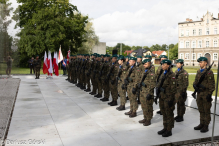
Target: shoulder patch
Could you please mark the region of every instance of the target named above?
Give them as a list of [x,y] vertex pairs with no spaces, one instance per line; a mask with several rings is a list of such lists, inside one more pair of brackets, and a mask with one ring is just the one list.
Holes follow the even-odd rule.
[[172,79],[175,79],[175,77],[172,77]]
[[153,75],[152,73],[151,75]]
[[211,74],[211,72],[207,73],[210,74]]

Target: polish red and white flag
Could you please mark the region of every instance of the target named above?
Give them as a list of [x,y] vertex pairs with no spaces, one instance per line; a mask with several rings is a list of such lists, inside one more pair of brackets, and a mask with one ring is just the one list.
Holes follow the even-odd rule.
[[45,50],[44,61],[43,68],[43,72],[44,74],[48,73],[48,66],[47,61],[48,63],[47,54]]
[[59,63],[63,60],[63,56],[61,50],[61,44],[59,50],[58,63]]
[[49,50],[48,55],[48,75],[51,75],[52,77],[53,71],[52,65],[53,67],[52,61],[51,52]]
[[57,52],[54,52],[53,64],[54,68],[54,72],[57,77],[59,75],[58,64],[58,57]]

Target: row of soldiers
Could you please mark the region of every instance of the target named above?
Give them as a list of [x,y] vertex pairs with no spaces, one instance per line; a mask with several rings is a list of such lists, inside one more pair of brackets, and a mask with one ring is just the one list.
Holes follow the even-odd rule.
[[[90,94],[104,102],[109,101],[110,93],[112,97],[112,101],[107,104],[111,106],[117,106],[118,95],[120,98],[120,105],[116,108],[119,112],[125,110],[126,102],[127,100],[126,93],[130,102],[130,111],[124,114],[131,118],[136,117],[138,108],[138,100],[139,98],[143,114],[143,119],[138,122],[145,126],[149,126],[153,117],[153,103],[157,104],[159,99],[160,114],[163,115],[163,129],[157,133],[164,137],[168,137],[172,135],[172,128],[174,128],[174,121],[179,122],[184,121],[184,115],[186,110],[185,103],[187,96],[187,90],[189,83],[189,74],[183,67],[185,61],[179,58],[176,62],[177,69],[174,74],[172,70],[172,62],[164,55],[160,55],[161,63],[155,73],[155,67],[152,63],[152,57],[149,55],[144,56],[142,61],[142,56],[132,57],[127,57],[114,55],[111,57],[108,55],[100,55],[95,53],[91,55],[85,54],[72,55],[68,67],[68,76],[67,80],[86,92],[90,92]],[[200,124],[193,129],[203,132],[208,132],[208,126],[211,120],[210,113],[211,103],[212,99],[211,96],[215,88],[214,85],[215,84],[213,72],[207,66],[208,58],[202,57],[198,59],[201,69],[197,71],[197,74],[193,86],[197,94],[197,103],[200,114]],[[177,107],[177,116],[174,117],[175,104]],[[92,85],[92,92],[91,89],[91,83]]]

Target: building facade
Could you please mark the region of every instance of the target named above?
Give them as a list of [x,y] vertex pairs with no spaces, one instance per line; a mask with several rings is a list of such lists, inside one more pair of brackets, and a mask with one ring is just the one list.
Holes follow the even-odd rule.
[[98,44],[93,47],[92,52],[92,53],[105,54],[106,54],[106,42],[99,42]]
[[209,62],[207,63],[211,64],[214,60],[214,66],[218,65],[217,59],[218,61],[219,47],[219,43],[218,45],[219,37],[219,15],[218,13],[218,18],[214,18],[213,16],[214,15],[209,12],[207,12],[201,19],[197,21],[193,21],[192,19],[187,18],[185,22],[182,22],[178,23],[178,32],[179,36],[178,42],[178,58],[180,59],[184,59],[185,65],[186,66],[198,66],[198,64],[197,59],[202,56],[207,57]]

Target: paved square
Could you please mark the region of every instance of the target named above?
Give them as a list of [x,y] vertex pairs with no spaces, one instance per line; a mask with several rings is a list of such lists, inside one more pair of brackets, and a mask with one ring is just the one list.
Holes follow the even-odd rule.
[[[155,114],[158,109],[158,105],[154,105],[154,116],[152,120],[152,125],[145,127],[137,122],[143,118],[141,107],[138,110],[138,116],[132,119],[124,115],[124,111],[120,112],[115,109],[117,107],[111,107],[104,103],[70,83],[65,81],[65,77],[55,77],[51,80],[46,80],[42,74],[40,80],[35,80],[33,76],[18,76],[21,80],[18,94],[6,143],[7,146],[17,146],[20,141],[27,145],[66,146],[142,146],[155,145],[186,140],[210,137],[212,132],[212,123],[209,125],[210,131],[204,134],[193,130],[193,127],[199,124],[199,114],[197,110],[192,108],[187,108],[184,122],[179,123],[175,123],[175,127],[173,130],[173,136],[166,138],[158,135],[157,131],[163,129],[162,120],[162,116]],[[219,117],[216,117],[216,129],[219,129]],[[215,129],[215,134],[219,136],[219,131]],[[129,103],[127,103],[126,111],[125,112],[129,110]]]

